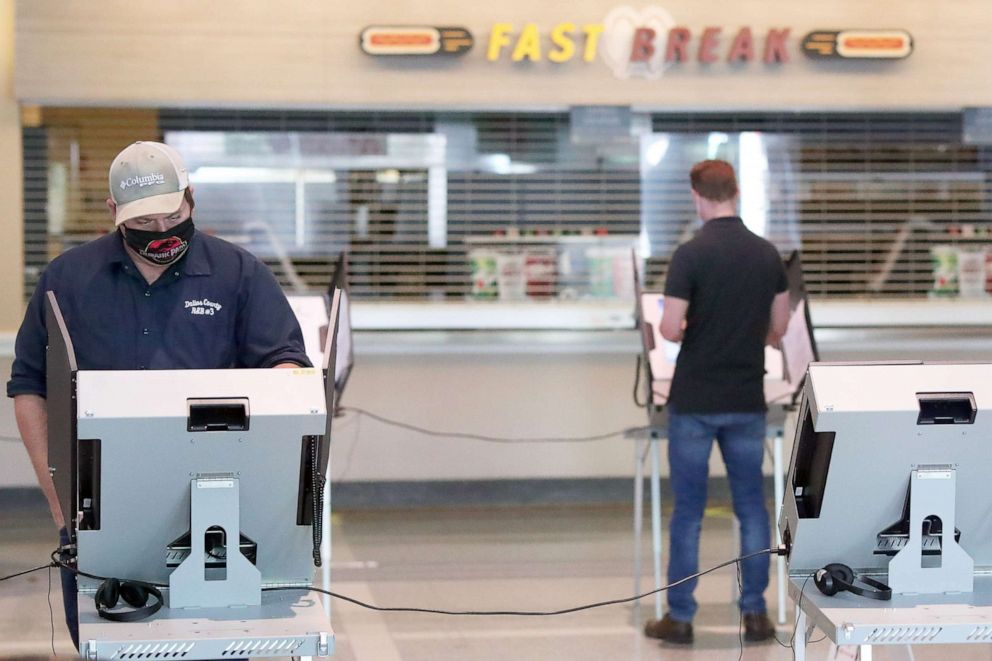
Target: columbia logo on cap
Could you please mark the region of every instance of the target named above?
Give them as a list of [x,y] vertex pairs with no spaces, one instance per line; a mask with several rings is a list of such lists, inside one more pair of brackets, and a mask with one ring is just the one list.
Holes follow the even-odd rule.
[[109,186],[112,199],[116,206],[115,221],[118,226],[129,219],[142,216],[173,213],[180,208],[189,182],[186,167],[179,153],[170,146],[156,142],[143,141],[133,143],[120,152],[112,162],[109,173]]
[[161,173],[151,173],[144,176],[127,178],[122,180],[119,185],[121,190],[125,190],[129,187],[136,185],[140,187],[165,183],[165,176]]

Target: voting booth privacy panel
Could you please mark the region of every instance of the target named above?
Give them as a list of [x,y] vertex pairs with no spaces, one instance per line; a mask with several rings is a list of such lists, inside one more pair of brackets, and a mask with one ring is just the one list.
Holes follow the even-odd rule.
[[973,575],[992,570],[992,492],[989,487],[992,470],[992,418],[986,413],[992,402],[992,363],[958,364],[924,363],[872,364],[819,363],[811,365],[804,389],[788,478],[788,489],[779,525],[788,554],[790,576],[808,575],[829,563],[843,563],[859,572],[886,574],[894,593],[971,592]]
[[[165,585],[166,608],[144,622],[124,624],[103,621],[92,597],[102,581],[79,576],[80,635],[92,659],[127,654],[148,645],[181,645],[183,659],[229,656],[318,655],[330,653],[330,628],[319,602],[308,595],[323,536],[321,494],[327,469],[333,401],[337,322],[341,303],[340,291],[333,291],[322,363],[316,368],[277,369],[78,371],[69,334],[52,291],[47,298],[50,462],[80,573]],[[275,586],[305,588],[299,593],[264,592]],[[204,628],[197,618],[216,623]],[[249,631],[257,640],[243,639]]]
[[348,269],[348,252],[342,251],[336,260],[326,294],[288,294],[287,298],[300,326],[304,339],[306,353],[315,366],[322,364],[326,355],[325,348],[331,315],[331,308],[335,293],[339,298],[335,343],[333,368],[329,373],[334,375],[335,403],[336,414],[354,364],[354,349],[352,331]]

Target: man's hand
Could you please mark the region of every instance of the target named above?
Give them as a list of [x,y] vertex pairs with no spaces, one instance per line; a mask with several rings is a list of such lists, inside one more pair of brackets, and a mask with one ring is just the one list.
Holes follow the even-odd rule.
[[284,368],[282,369],[289,368],[300,368],[301,366],[295,363],[289,362],[281,363],[272,367],[277,369]]

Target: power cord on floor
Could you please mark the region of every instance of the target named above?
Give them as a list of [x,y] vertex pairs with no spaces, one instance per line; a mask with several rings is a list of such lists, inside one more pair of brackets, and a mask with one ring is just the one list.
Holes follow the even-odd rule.
[[599,441],[621,436],[625,436],[650,430],[649,426],[633,427],[597,435],[578,437],[503,437],[461,432],[448,432],[432,430],[385,417],[357,407],[341,407],[342,411],[353,412],[385,424],[422,434],[435,437],[468,439],[488,442],[509,444],[518,443],[562,443]]
[[52,562],[36,567],[3,577],[0,577],[0,582],[1,582],[46,569],[50,567],[59,566],[54,560]]
[[[318,592],[372,610],[382,612],[414,612],[450,615],[487,616],[557,616],[607,606],[634,602],[729,566],[760,555],[771,555],[780,553],[779,549],[769,548],[732,559],[691,575],[662,587],[635,596],[604,601],[551,611],[460,611],[414,607],[383,607],[372,604],[338,593],[313,586],[300,587],[286,586],[263,588],[263,591],[276,591],[301,590]],[[0,582],[55,566],[66,569],[77,575],[97,580],[108,580],[108,578],[83,572],[59,556],[63,549],[55,549],[51,554],[52,562],[47,564],[4,577],[0,577]],[[158,587],[165,587],[164,584],[147,582]]]
[[[263,588],[262,592],[279,591],[314,591],[371,610],[382,612],[411,612],[458,616],[521,616],[542,617],[563,615],[608,606],[635,602],[716,571],[730,565],[736,565],[738,585],[741,590],[741,562],[750,558],[783,553],[783,549],[770,548],[741,556],[696,573],[656,589],[630,597],[603,601],[562,609],[547,611],[515,611],[511,610],[491,611],[463,611],[414,607],[385,607],[367,603],[352,597],[314,586],[300,587],[283,586]],[[64,558],[65,550],[60,547],[52,551],[50,563],[0,578],[0,582],[8,580],[45,569],[49,569],[49,604],[52,632],[52,647],[54,656],[54,615],[51,605],[51,568],[58,567],[66,569],[78,575],[97,580],[108,580],[108,578],[83,572],[71,564]],[[743,658],[743,614],[740,614],[738,635],[740,646],[740,658]],[[776,642],[785,647],[791,647],[796,635],[795,629],[789,646],[786,646],[775,638]],[[800,606],[806,583],[804,582],[800,595]],[[164,584],[151,584],[159,587]]]
[[53,561],[43,565],[2,577],[0,577],[0,582],[6,581],[46,569],[48,570],[48,587],[47,598],[50,615],[51,635],[51,644],[53,656],[57,656],[55,649],[54,616],[51,600],[51,589],[52,585],[51,576],[51,569],[60,565]]
[[[784,643],[777,638],[779,637],[774,637],[775,642],[783,648],[793,650],[796,636],[798,631],[798,619],[794,625],[793,631],[790,637],[788,644]],[[801,606],[803,599],[805,590],[809,580],[814,576],[811,572],[805,579],[801,587],[799,598],[797,602],[797,610],[801,610]],[[819,643],[827,637],[825,633],[824,635],[817,639],[807,643],[807,645]],[[805,632],[801,635],[805,636]]]
[[[743,631],[743,611],[738,608],[739,618],[739,622],[738,633],[740,652],[738,661],[742,661],[743,657],[744,644]],[[738,595],[743,595],[742,570],[740,561],[736,561],[736,575],[738,590]]]
[[459,611],[410,607],[384,607],[371,604],[327,590],[313,586],[305,587],[278,587],[264,588],[263,591],[305,590],[318,592],[372,610],[382,612],[413,612],[462,616],[525,616],[538,617],[563,615],[602,607],[634,602],[672,588],[681,584],[750,558],[762,555],[778,554],[778,549],[765,549],[727,561],[664,586],[635,596],[604,601],[551,611]]
[[52,577],[51,575],[53,566],[50,563],[47,567],[48,583],[47,602],[50,615],[51,642],[51,646],[53,657],[57,655],[55,648],[54,613],[51,599]]

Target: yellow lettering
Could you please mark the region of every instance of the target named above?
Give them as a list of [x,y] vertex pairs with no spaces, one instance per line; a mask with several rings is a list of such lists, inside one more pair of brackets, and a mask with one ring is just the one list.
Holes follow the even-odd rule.
[[496,61],[499,57],[503,48],[510,44],[509,34],[513,29],[513,25],[508,23],[497,23],[492,26],[489,43],[487,51],[487,61]]
[[519,62],[526,58],[532,61],[541,61],[540,42],[540,37],[537,25],[533,23],[529,23],[524,26],[512,55],[512,61]]
[[600,38],[604,30],[603,24],[588,24],[583,26],[583,31],[586,36],[585,49],[584,47],[583,60],[586,62],[592,62],[596,57]]
[[575,47],[572,34],[577,27],[572,23],[562,23],[555,26],[551,34],[551,40],[559,48],[556,50],[551,50],[548,54],[548,59],[556,63],[562,63],[572,59],[575,53]]

